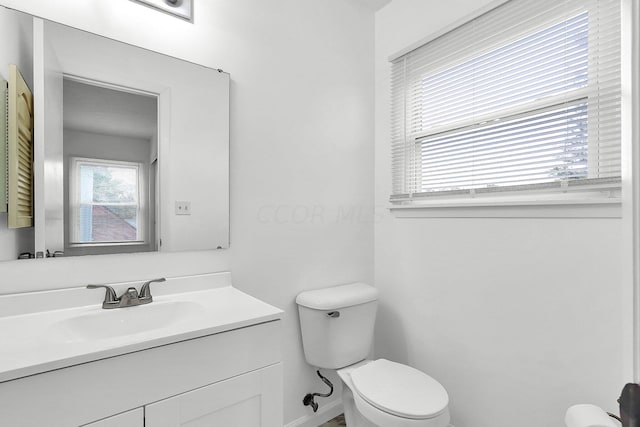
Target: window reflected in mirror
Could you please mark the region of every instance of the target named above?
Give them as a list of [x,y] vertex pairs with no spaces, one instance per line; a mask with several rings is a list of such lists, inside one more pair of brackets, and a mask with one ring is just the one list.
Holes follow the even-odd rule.
[[73,158],[70,179],[70,209],[71,245],[98,244],[122,244],[145,243],[145,221],[141,211],[146,207],[144,202],[146,194],[142,172],[143,167],[141,163],[107,161],[98,159]]

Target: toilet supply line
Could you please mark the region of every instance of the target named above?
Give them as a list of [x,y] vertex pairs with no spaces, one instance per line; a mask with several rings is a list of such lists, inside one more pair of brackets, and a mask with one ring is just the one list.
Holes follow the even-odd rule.
[[318,393],[316,392],[312,393],[308,393],[303,399],[303,406],[312,406],[313,412],[317,412],[318,408],[318,403],[315,402],[315,397],[328,397],[332,395],[334,388],[332,383],[317,370],[316,373],[325,384],[330,387],[330,391],[327,393]]

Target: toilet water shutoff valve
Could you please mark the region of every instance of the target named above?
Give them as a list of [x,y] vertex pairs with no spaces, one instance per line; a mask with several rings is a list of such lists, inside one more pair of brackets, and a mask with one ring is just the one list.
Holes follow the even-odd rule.
[[306,394],[303,400],[303,404],[306,406],[311,406],[314,412],[317,412],[318,408],[318,404],[314,400],[314,395],[310,393],[309,393],[307,394]]
[[317,370],[316,373],[325,384],[330,387],[330,391],[327,393],[310,393],[306,394],[302,401],[304,406],[312,406],[313,412],[317,412],[318,408],[318,403],[315,402],[315,397],[329,397],[333,392],[333,384]]

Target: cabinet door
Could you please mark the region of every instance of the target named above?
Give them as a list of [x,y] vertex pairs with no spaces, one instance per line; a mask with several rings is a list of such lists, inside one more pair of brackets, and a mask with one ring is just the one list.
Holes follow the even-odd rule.
[[84,426],[85,427],[144,427],[144,413],[143,408],[138,408],[133,410],[91,423]]
[[145,427],[212,427],[216,426],[235,427],[271,427],[283,425],[282,408],[282,374],[281,363],[264,368],[204,387],[152,404],[145,407]]

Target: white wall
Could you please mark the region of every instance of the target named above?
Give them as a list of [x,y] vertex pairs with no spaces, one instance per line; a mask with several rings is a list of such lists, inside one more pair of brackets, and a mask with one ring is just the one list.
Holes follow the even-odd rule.
[[389,69],[388,56],[422,39],[490,2],[474,0],[439,1],[433,0],[396,0],[376,14],[376,129],[376,187],[375,278],[382,295],[377,327],[377,356],[393,358],[420,368],[437,378],[449,392],[453,423],[458,427],[518,427],[563,426],[564,411],[574,403],[593,403],[617,413],[616,400],[625,381],[624,365],[628,356],[624,351],[624,290],[621,269],[622,221],[618,218],[397,218],[386,209],[390,192],[389,143]]
[[[33,61],[32,57],[33,49],[32,22],[23,15],[9,10],[0,10],[0,39],[2,43],[0,47],[0,75],[4,80],[8,80],[9,64],[16,64],[28,85],[33,90],[33,79],[32,75]],[[0,213],[0,260],[16,259],[20,252],[33,252],[33,228],[7,229],[7,213]],[[3,163],[0,167],[0,173],[5,174],[4,159],[0,159]],[[4,140],[4,135],[0,139]],[[4,192],[4,188],[0,188]]]
[[290,422],[311,413],[300,403],[305,393],[326,388],[303,359],[294,299],[300,290],[359,280],[372,281],[373,227],[371,220],[373,165],[373,13],[357,1],[333,0],[242,0],[194,0],[195,20],[193,25],[128,1],[98,0],[69,0],[61,3],[47,0],[4,0],[0,3],[101,34],[230,72],[231,76],[231,250],[165,254],[137,254],[1,263],[0,293],[6,282],[26,290],[40,287],[45,280],[51,287],[75,286],[97,281],[107,282],[232,269],[235,286],[286,310],[284,325],[285,421]]

